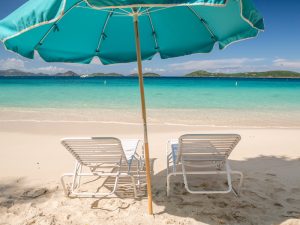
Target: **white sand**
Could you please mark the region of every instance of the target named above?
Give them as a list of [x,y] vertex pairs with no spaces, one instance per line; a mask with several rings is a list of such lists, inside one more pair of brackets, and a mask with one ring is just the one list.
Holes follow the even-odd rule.
[[[133,124],[129,125],[93,123],[33,122],[23,122],[1,121],[0,127],[0,224],[79,224],[83,225],[102,224],[248,224],[270,225],[275,224],[289,225],[300,224],[300,129],[294,128],[281,129],[275,128],[264,129],[230,128],[219,128],[188,126],[152,125],[149,130],[151,157],[156,158],[154,166],[155,174],[153,178],[154,216],[148,216],[146,212],[147,206],[147,199],[119,198],[95,199],[71,199],[64,197],[59,180],[60,173],[72,171],[74,161],[72,157],[60,144],[59,140],[64,137],[73,136],[115,136],[119,138],[142,138],[142,131],[141,126]],[[245,180],[241,195],[238,199],[233,194],[221,195],[191,195],[186,193],[179,179],[174,180],[172,187],[174,194],[171,198],[166,198],[165,175],[165,148],[166,140],[177,137],[185,133],[237,133],[242,136],[242,140],[233,152],[230,158],[233,169],[241,170],[245,175]]]

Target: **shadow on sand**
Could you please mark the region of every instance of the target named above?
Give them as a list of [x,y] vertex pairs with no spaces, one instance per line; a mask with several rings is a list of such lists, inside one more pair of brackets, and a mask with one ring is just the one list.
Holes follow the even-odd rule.
[[[177,176],[172,180],[171,189],[173,194],[169,197],[166,196],[166,170],[162,171],[154,176],[153,181],[153,195],[155,203],[161,211],[155,212],[159,215],[168,214],[186,218],[188,217],[200,222],[217,225],[218,224],[265,224],[269,225],[274,224],[280,224],[290,218],[295,218],[300,219],[300,159],[294,160],[289,160],[285,158],[263,156],[242,161],[231,161],[231,165],[232,169],[239,170],[244,173],[244,183],[239,197],[236,197],[233,193],[227,194],[197,195],[188,193],[184,188],[182,176]],[[204,188],[208,186],[208,182],[215,184],[218,182],[212,177],[209,178],[201,176],[201,180],[196,177],[197,182],[191,182],[192,186],[196,188]]]
[[[166,197],[166,170],[162,171],[157,174],[153,175],[153,190],[154,210],[155,214],[153,222],[155,223],[177,224],[178,216],[188,224],[192,221],[200,222],[214,225],[223,224],[228,224],[232,225],[237,224],[256,224],[263,225],[280,224],[291,218],[295,218],[300,219],[300,159],[290,160],[285,158],[261,156],[243,161],[231,161],[232,168],[243,172],[245,176],[244,183],[239,198],[232,193],[228,194],[202,195],[191,195],[186,192],[182,183],[182,176],[177,176],[172,182],[172,196]],[[64,197],[61,189],[56,185],[52,187],[42,188],[37,186],[33,187],[26,185],[26,181],[22,179],[6,181],[0,184],[0,209],[4,209],[8,212],[12,206],[21,208],[22,204],[37,205],[53,201],[55,196],[59,196],[60,201],[66,201],[65,205],[67,205],[72,201],[75,205],[82,204],[86,204],[81,206],[85,208],[90,204],[90,208],[96,212],[100,210],[104,211],[103,206],[107,207],[107,216],[121,216],[135,210],[136,205],[140,205],[144,213],[146,205],[146,198],[136,199],[131,198],[130,202],[122,198],[114,198],[118,200],[97,199],[83,200],[68,200]],[[195,180],[192,185],[195,187],[207,187],[203,183],[215,182],[213,178],[202,178]],[[70,206],[69,212],[77,210]],[[117,211],[119,214],[112,214]],[[222,180],[221,184],[225,185]]]
[[3,179],[0,185],[0,207],[9,208],[15,205],[21,205],[31,203],[37,204],[45,202],[49,200],[49,196],[51,195],[59,189],[59,185],[43,186],[37,185],[33,185],[27,184],[28,180],[24,178],[16,178],[14,179]]

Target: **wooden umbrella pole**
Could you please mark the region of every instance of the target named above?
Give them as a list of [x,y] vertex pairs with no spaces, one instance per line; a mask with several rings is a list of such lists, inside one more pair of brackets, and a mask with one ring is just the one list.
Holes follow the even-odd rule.
[[136,13],[135,12],[133,16],[134,20],[134,26],[135,36],[136,46],[136,50],[138,69],[139,85],[140,89],[140,93],[142,110],[143,123],[144,131],[144,149],[145,153],[146,169],[147,189],[148,199],[148,212],[151,216],[153,214],[152,201],[151,179],[150,166],[149,148],[148,141],[147,125],[146,110],[145,99],[144,90],[144,86],[142,68],[142,60],[141,55],[140,40],[138,24],[138,14]]

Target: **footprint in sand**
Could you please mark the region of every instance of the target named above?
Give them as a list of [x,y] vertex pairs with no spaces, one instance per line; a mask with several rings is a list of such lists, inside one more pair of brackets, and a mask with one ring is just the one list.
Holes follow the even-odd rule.
[[266,173],[266,175],[274,177],[278,176],[277,175],[273,173]]
[[259,198],[261,200],[266,200],[267,198],[268,197],[264,197],[255,192],[248,190],[243,190],[242,194],[245,196],[248,196],[252,198],[252,199],[256,199]]
[[285,207],[280,203],[276,202],[275,204],[274,202],[274,206],[281,207],[279,208]]
[[154,193],[156,196],[165,196],[166,195],[166,191],[161,189],[157,189],[159,190],[155,190]]
[[221,208],[225,208],[229,205],[225,202],[221,201],[222,202],[213,202],[213,205],[217,206]]
[[92,203],[91,207],[94,209],[101,209],[107,211],[112,211],[110,212],[121,209],[126,209],[131,205],[135,203],[135,201],[131,202],[127,202],[120,199],[112,199],[106,200],[108,199],[102,199],[104,200],[99,200]]
[[224,213],[224,214],[222,213],[218,215],[217,216],[217,222],[220,224],[231,224],[233,223],[229,222],[233,220],[233,218],[231,215]]
[[268,194],[269,195],[271,199],[276,199],[281,196],[281,195],[285,193],[285,197],[287,195],[287,191],[283,188],[279,187],[278,188],[274,188],[272,192],[271,189]]
[[206,197],[209,199],[215,199],[218,198],[214,195],[207,195]]
[[7,201],[0,202],[0,207],[10,208],[14,205],[14,201],[12,200],[5,200]]
[[273,183],[274,181],[274,180],[269,178],[265,178],[264,181],[264,182]]
[[184,206],[188,206],[203,207],[205,204],[201,202],[196,201],[198,202],[183,202],[180,204]]
[[57,224],[56,221],[57,220],[55,216],[53,215],[50,215],[46,216],[41,216],[34,218],[35,219],[31,222],[25,224],[42,224],[40,225],[45,224],[53,225]]
[[163,222],[166,224],[175,224],[176,222],[176,220],[172,219],[167,219]]
[[174,186],[173,190],[176,194],[181,195],[185,195],[189,192],[187,192],[183,183],[175,183]]
[[259,179],[251,177],[245,177],[244,179],[247,181],[253,182],[251,181],[255,182],[259,181]]
[[294,204],[298,206],[300,206],[300,199],[299,199],[290,198],[286,199],[286,202],[290,204]]
[[278,193],[284,192],[288,192],[283,188],[279,187],[280,188],[274,188],[274,191]]
[[296,194],[300,194],[300,188],[292,188],[291,191],[292,193]]
[[180,204],[184,201],[183,198],[182,198],[179,196],[170,196],[169,198],[168,196],[168,201],[175,204]]
[[166,191],[164,190],[158,190],[154,192],[154,197],[156,202],[164,202],[166,197]]
[[287,217],[291,217],[298,218],[300,216],[300,212],[298,211],[287,211],[286,213],[288,214],[283,216]]
[[44,188],[40,188],[38,189],[33,189],[27,190],[23,193],[21,197],[28,198],[36,198],[46,194],[48,191],[48,189]]
[[254,204],[244,201],[240,203],[239,203],[237,208],[249,208],[253,209],[257,208]]
[[247,218],[241,215],[242,214],[238,211],[236,211],[232,213],[233,218],[240,224],[244,224],[245,222],[246,220],[247,222]]

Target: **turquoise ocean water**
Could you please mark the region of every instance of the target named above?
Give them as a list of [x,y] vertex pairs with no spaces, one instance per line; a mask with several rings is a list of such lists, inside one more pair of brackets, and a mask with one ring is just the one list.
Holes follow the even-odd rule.
[[[164,77],[162,78],[145,78],[145,89],[146,93],[147,107],[151,109],[241,109],[245,110],[300,111],[300,79],[247,79],[225,78],[184,78]],[[56,78],[52,77],[40,78],[19,77],[17,78],[0,78],[0,107],[35,108],[72,108],[121,109],[138,108],[140,103],[139,94],[138,79],[131,77],[114,78],[110,77],[90,78]]]

